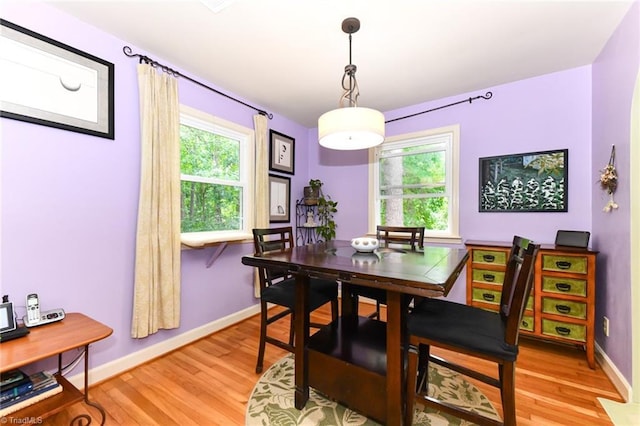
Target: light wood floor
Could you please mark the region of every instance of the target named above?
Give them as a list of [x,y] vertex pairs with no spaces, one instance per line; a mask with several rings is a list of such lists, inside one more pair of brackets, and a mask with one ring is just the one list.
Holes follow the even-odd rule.
[[[255,316],[90,388],[90,399],[101,404],[107,413],[106,425],[244,425],[246,403],[259,376],[254,373],[258,341],[259,317]],[[522,339],[516,378],[517,392],[516,396],[518,421],[519,426],[576,425],[612,425],[596,397],[603,397],[617,401],[623,401],[599,366],[594,370],[589,369],[583,352],[562,346]],[[94,408],[79,403],[46,420],[44,424],[67,426],[75,415],[90,413],[96,422],[100,420]],[[287,353],[267,344],[264,370]],[[500,413],[499,392],[490,386],[478,384]],[[313,320],[329,322],[329,308],[311,316]],[[271,326],[276,333],[286,337],[289,323],[281,321],[282,325]],[[460,357],[450,353],[433,351],[449,358]],[[495,368],[487,366],[486,372],[493,374]],[[368,305],[362,305],[363,313],[372,308]]]

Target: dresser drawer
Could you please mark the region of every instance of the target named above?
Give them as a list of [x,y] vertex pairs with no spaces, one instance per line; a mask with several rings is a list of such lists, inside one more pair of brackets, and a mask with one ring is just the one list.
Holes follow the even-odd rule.
[[472,292],[472,300],[475,301],[487,303],[492,304],[499,305],[501,296],[500,290],[491,290],[479,288],[474,288]]
[[558,255],[542,254],[542,269],[547,271],[568,272],[586,274],[587,272],[587,258],[580,256],[564,256]]
[[534,330],[534,320],[533,316],[527,315],[523,315],[520,327],[521,329],[533,332]]
[[505,272],[499,271],[486,270],[474,268],[472,272],[473,277],[473,281],[478,282],[486,283],[495,284],[501,285],[504,280]]
[[586,325],[568,323],[542,318],[542,333],[545,335],[563,338],[582,342],[586,342]]
[[542,312],[582,319],[586,319],[587,313],[587,307],[586,303],[579,302],[568,300],[557,299],[548,297],[542,297]]
[[586,297],[587,295],[587,281],[585,280],[557,277],[542,276],[542,290],[545,292],[568,294]]
[[472,261],[475,263],[481,263],[502,265],[506,265],[507,257],[507,253],[504,251],[493,250],[489,250],[473,249]]

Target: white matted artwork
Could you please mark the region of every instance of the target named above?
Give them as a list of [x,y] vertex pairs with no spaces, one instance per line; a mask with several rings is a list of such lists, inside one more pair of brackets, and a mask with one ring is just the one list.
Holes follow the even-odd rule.
[[269,201],[270,205],[269,214],[269,221],[272,223],[281,223],[290,221],[290,179],[291,178],[269,174]]
[[114,65],[101,59],[4,20],[0,20],[0,116],[52,127],[113,139],[114,135]]
[[274,130],[270,130],[270,154],[269,169],[274,171],[281,172],[293,175],[295,166],[295,139]]

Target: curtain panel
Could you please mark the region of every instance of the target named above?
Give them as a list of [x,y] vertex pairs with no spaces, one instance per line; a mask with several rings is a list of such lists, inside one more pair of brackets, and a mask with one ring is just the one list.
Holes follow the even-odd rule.
[[141,122],[141,168],[136,245],[134,299],[131,334],[133,338],[143,338],[162,329],[170,329],[180,327],[180,258],[181,254],[180,235],[181,220],[180,213],[180,152],[178,88],[177,79],[146,64],[138,64],[138,76]]

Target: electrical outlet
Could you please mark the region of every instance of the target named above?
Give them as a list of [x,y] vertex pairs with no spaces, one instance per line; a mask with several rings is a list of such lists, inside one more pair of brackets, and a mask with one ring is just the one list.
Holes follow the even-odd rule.
[[609,320],[607,317],[603,317],[603,329],[604,335],[608,337],[609,335]]

